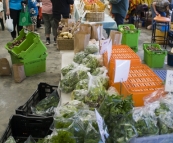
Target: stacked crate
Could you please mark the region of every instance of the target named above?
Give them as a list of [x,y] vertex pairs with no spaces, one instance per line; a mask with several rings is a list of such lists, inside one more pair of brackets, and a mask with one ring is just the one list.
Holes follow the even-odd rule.
[[[11,42],[8,42],[5,47],[8,51],[11,57],[12,64],[22,64],[24,65],[25,73],[26,76],[30,76],[36,74],[47,71],[46,70],[46,59],[47,55],[46,51],[47,49],[41,40],[38,34],[31,32],[26,32],[23,30],[25,29],[21,30],[19,35],[16,39]],[[16,41],[21,41],[21,43],[17,45],[12,44]],[[23,39],[25,40],[22,40]]]

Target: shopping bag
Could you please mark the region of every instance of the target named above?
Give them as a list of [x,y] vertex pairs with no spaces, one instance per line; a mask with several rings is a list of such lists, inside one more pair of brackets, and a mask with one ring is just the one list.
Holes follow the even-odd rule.
[[90,34],[89,34],[82,32],[78,31],[80,32],[76,32],[74,36],[74,53],[77,53],[81,51],[84,51],[84,48],[88,45],[90,38]]
[[80,24],[80,31],[83,32],[84,32],[91,35],[91,25],[89,24]]
[[9,63],[7,59],[6,58],[2,58],[1,60],[0,58],[0,73],[1,77],[3,75],[11,75],[11,72]]
[[118,31],[112,30],[110,32],[109,38],[112,39],[112,45],[121,45],[122,37],[122,33]]
[[103,25],[101,24],[92,24],[91,27],[91,39],[93,39],[97,40],[97,41],[102,39],[103,35],[102,37],[103,29]]
[[14,81],[18,83],[22,82],[26,77],[24,69],[24,65],[22,64],[13,64],[13,71]]
[[27,6],[23,8],[20,13],[19,20],[19,25],[22,26],[27,26],[32,24],[31,17],[30,18],[30,13],[28,11],[28,7]]
[[6,19],[6,27],[10,33],[11,32],[14,30],[13,25],[13,18],[12,20],[10,16],[7,16]]

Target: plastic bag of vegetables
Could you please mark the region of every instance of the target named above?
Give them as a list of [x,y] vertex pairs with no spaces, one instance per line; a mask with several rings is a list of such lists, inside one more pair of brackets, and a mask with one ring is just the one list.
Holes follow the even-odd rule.
[[91,122],[93,121],[89,122],[86,130],[85,136],[84,143],[99,143],[101,141],[101,137],[99,131],[97,123],[94,121],[95,122]]
[[102,67],[97,67],[91,74],[95,76],[104,74],[105,72],[107,74],[108,71],[106,67],[104,66]]
[[89,79],[88,90],[88,94],[89,95],[85,96],[84,102],[85,100],[84,104],[85,102],[88,106],[89,104],[90,109],[93,110],[94,108],[98,108],[102,102],[104,98],[106,93],[106,89],[105,88],[102,84],[99,78],[95,76],[92,76],[89,72],[88,74]]
[[98,52],[99,50],[99,46],[93,43],[92,44],[90,43],[84,48],[84,52],[88,54],[93,54]]
[[37,142],[33,139],[32,135],[31,137],[30,135],[24,143],[35,143]]
[[50,95],[43,99],[34,106],[31,106],[31,110],[33,114],[40,115],[47,115],[45,116],[49,115],[53,115],[54,113],[54,109],[57,107],[60,100],[60,98],[58,94],[57,90],[54,90]]
[[88,54],[82,51],[77,53],[74,55],[73,61],[76,63],[81,64],[83,59],[88,55]]
[[76,85],[75,89],[77,90],[84,89],[88,89],[88,84],[89,80],[87,79],[83,79],[79,81]]
[[82,64],[91,69],[91,73],[92,72],[98,67],[103,65],[103,59],[101,55],[96,55],[90,54],[84,58],[81,63]]
[[57,118],[55,117],[70,118],[74,117],[79,110],[88,109],[88,106],[82,102],[77,100],[73,100],[69,102],[68,102],[65,104],[64,104],[61,106],[55,109],[55,113],[54,117]]
[[61,71],[62,75],[65,76],[69,71],[74,69],[78,66],[79,66],[77,63],[73,62],[72,63],[62,68]]
[[5,142],[6,143],[16,143],[16,142],[12,136],[9,136]]
[[115,125],[112,130],[113,130],[107,142],[110,143],[114,142],[117,143],[126,143],[130,142],[133,138],[137,137],[137,132],[134,126],[133,127],[133,123],[130,119],[131,114],[126,114],[128,115],[125,115],[120,119],[115,122],[114,120],[114,123]]
[[88,91],[89,90],[84,89],[81,89],[77,90],[73,90],[72,95],[71,93],[71,98],[72,100],[76,100],[83,101],[83,103],[86,95],[87,97]]
[[79,66],[72,70],[68,72],[60,82],[60,87],[62,91],[67,93],[72,91],[72,89],[73,91],[75,87],[78,82],[83,79],[87,79],[88,77],[87,73],[90,69],[83,65],[79,65]]
[[89,122],[91,121],[95,121],[96,123],[96,116],[94,111],[88,110],[83,110],[79,111],[76,115],[76,117],[80,119],[80,121],[82,121],[84,128],[84,130],[86,130]]
[[72,119],[74,118],[61,118],[57,117],[55,118],[54,119],[53,125],[54,129],[58,130],[56,131],[60,130],[67,130],[72,124],[74,120]]
[[134,125],[137,131],[139,137],[152,135],[156,135],[159,134],[159,129],[157,125],[157,121],[154,117],[153,119],[152,116],[148,116],[150,115],[146,113],[148,112],[145,107],[137,107],[133,109],[133,119],[135,122],[135,124]]

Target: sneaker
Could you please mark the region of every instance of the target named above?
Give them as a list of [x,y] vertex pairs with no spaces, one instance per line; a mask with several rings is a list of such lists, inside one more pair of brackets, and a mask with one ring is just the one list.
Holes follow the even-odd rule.
[[50,38],[47,38],[46,41],[46,45],[49,45],[50,43]]
[[56,38],[54,38],[54,46],[56,46],[57,45]]
[[152,29],[152,25],[150,25],[146,27],[148,28],[146,29],[151,30]]

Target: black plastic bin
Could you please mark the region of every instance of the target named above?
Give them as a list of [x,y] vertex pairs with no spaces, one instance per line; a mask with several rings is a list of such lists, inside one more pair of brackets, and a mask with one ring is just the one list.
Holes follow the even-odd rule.
[[4,143],[8,138],[9,136],[13,136],[14,140],[15,138],[16,143],[24,143],[30,135],[37,141],[39,139],[41,139],[48,135],[49,135],[53,132],[49,129],[53,121],[53,118],[51,117],[31,117],[19,115],[14,115],[10,118],[9,123],[5,131],[0,140],[0,143]]
[[[16,114],[18,114],[28,116],[40,117],[41,116],[37,115],[32,114],[31,107],[32,106],[34,106],[40,101],[49,95],[56,89],[59,87],[57,86],[50,85],[46,83],[39,83],[38,87],[36,91],[34,93],[24,105],[20,106],[16,109]],[[57,91],[57,95],[59,96],[59,101],[60,99],[60,97]]]

